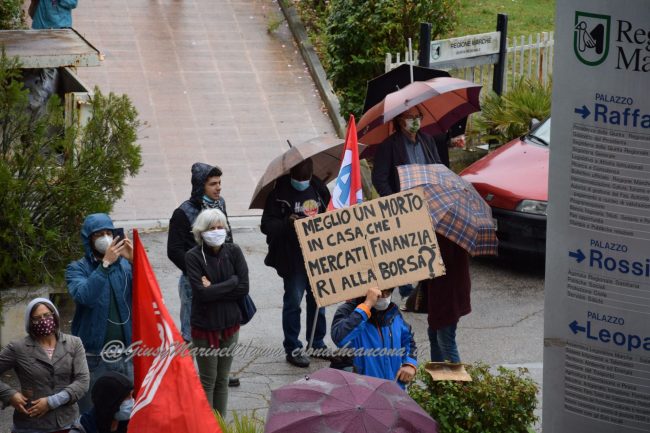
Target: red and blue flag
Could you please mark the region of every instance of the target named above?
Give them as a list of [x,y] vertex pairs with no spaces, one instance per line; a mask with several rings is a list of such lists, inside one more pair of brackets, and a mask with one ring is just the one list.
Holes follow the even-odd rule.
[[328,208],[328,210],[338,209],[363,202],[362,191],[362,187],[356,126],[354,116],[350,115],[343,154],[341,160],[341,165],[340,169]]

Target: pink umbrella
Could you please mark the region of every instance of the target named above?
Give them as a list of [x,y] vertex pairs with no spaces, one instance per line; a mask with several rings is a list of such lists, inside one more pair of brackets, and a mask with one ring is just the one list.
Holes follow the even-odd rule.
[[369,109],[362,117],[357,126],[358,138],[368,145],[378,144],[395,132],[392,120],[400,114],[413,107],[418,105],[423,115],[421,127],[427,127],[427,132],[431,134],[444,133],[457,122],[472,113],[480,110],[479,95],[482,86],[465,80],[449,77],[439,77],[424,81],[416,81],[398,90],[387,95],[384,100]]
[[266,422],[265,433],[306,433],[393,433],[438,433],[438,425],[406,392],[393,382],[333,369],[325,368],[289,385],[280,388],[272,392],[272,399]]

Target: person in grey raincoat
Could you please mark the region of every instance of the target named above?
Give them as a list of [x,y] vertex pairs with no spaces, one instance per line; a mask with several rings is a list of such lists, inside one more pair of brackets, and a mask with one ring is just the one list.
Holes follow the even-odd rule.
[[[107,371],[117,371],[133,380],[133,363],[125,352],[107,359],[102,353],[115,353],[121,348],[127,348],[131,345],[132,333],[132,269],[133,247],[131,241],[125,236],[123,240],[116,232],[112,221],[108,215],[101,213],[88,215],[82,226],[81,236],[85,252],[84,257],[69,264],[66,269],[65,276],[68,290],[76,305],[72,326],[73,335],[80,337],[84,345],[90,374],[90,388]],[[88,394],[79,404],[82,413],[87,411],[93,406]]]
[[0,399],[5,406],[12,405],[14,409],[12,433],[29,433],[65,431],[71,427],[79,416],[79,410],[76,402],[89,390],[89,374],[83,344],[78,337],[62,333],[59,329],[60,318],[57,308],[46,298],[36,298],[29,303],[25,312],[25,329],[28,335],[22,339],[10,343],[0,351],[0,374],[12,369],[16,372],[20,385],[20,389],[15,389],[0,380]]

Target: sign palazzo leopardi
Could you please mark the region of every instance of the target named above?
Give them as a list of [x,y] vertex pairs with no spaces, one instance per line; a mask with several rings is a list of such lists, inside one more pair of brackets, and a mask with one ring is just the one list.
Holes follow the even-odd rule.
[[420,187],[381,198],[296,221],[295,225],[305,262],[305,266],[317,304],[321,307],[366,295],[368,288],[377,287],[382,290],[439,276],[445,273],[427,203],[423,194],[424,190]]

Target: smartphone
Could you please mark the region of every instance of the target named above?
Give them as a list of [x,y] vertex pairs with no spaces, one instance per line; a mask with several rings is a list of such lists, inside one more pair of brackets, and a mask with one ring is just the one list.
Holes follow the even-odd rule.
[[26,401],[28,402],[24,404],[25,409],[29,409],[33,406],[33,402],[31,401]]
[[113,237],[116,238],[120,237],[119,238],[120,241],[125,239],[125,235],[124,228],[116,228],[114,229],[113,230]]

